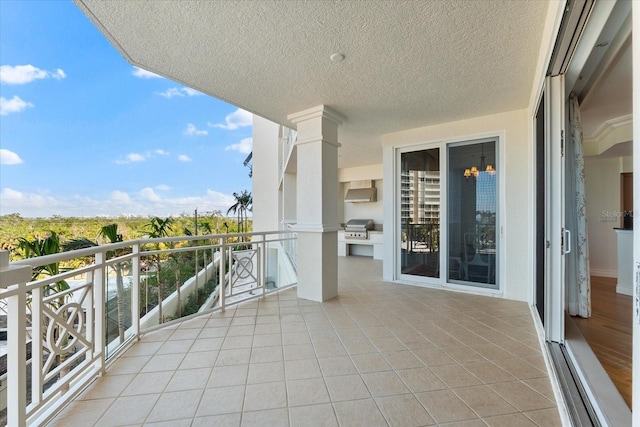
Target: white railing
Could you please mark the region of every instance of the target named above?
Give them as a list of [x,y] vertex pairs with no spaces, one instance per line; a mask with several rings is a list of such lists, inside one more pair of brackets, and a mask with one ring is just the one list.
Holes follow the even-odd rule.
[[[165,323],[179,321],[211,311],[224,310],[227,306],[296,284],[297,280],[290,252],[296,237],[292,232],[277,232],[175,237],[158,239],[143,239],[99,246],[8,263],[8,252],[0,250],[0,300],[6,301],[8,317],[7,426],[38,425],[48,421],[61,407],[72,399],[94,378],[104,372],[110,360],[138,339],[140,335]],[[33,269],[50,264],[60,264],[60,275],[32,278]],[[81,267],[65,271],[62,267],[72,261]],[[31,375],[27,379],[27,366],[31,362]],[[31,359],[26,355],[30,345]]]

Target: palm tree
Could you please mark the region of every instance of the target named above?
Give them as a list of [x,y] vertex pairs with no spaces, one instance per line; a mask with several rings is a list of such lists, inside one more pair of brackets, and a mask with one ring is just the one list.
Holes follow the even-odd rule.
[[[124,343],[125,333],[125,319],[124,296],[124,289],[123,276],[125,265],[123,262],[113,263],[112,267],[116,274],[116,290],[117,312],[118,333],[120,343]],[[118,233],[118,225],[115,223],[101,227],[98,237],[103,239],[108,243],[116,243],[124,241],[122,234]],[[86,238],[80,238],[69,241],[63,245],[63,250],[68,251],[90,247],[99,246],[100,243]],[[119,249],[119,250],[107,252],[107,258],[122,256],[129,251],[125,249]]]
[[247,217],[247,212],[250,212],[252,209],[252,197],[251,193],[244,189],[240,194],[234,192],[233,195],[236,201],[227,211],[227,215],[232,212],[237,215],[238,227],[238,232],[241,233],[246,232],[245,221]]
[[[152,217],[149,223],[145,224],[144,228],[148,229],[148,238],[160,238],[168,236],[168,232],[172,230],[173,218],[169,217],[163,219],[159,217]],[[156,254],[156,261],[157,285],[158,306],[159,323],[163,323],[162,302],[161,268],[161,258],[160,254]],[[159,251],[161,244],[157,242],[156,246]]]

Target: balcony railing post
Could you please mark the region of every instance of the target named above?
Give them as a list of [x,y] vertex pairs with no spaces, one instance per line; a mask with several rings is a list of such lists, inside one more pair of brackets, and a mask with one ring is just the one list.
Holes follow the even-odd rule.
[[36,289],[33,289],[31,293],[32,300],[31,303],[31,323],[32,327],[31,334],[31,401],[33,405],[40,403],[44,379],[43,369],[44,357],[43,351],[44,337],[44,330],[43,306],[44,290],[41,286]]
[[267,244],[266,239],[266,235],[262,235],[262,240],[259,244],[257,250],[258,248],[258,274],[259,282],[262,287],[262,298],[264,299],[266,292],[266,284],[265,275],[266,263],[267,251],[266,246]]
[[106,290],[105,281],[105,262],[106,258],[105,253],[100,251],[95,253],[95,259],[96,269],[94,275],[94,300],[95,342],[94,340],[95,351],[99,353],[97,360],[97,372],[101,375],[105,373],[106,345],[106,301],[105,294]]
[[132,328],[135,339],[138,339],[140,334],[140,244],[136,242],[132,247],[133,258],[132,259],[132,279],[130,293],[131,291],[131,310]]
[[5,289],[13,291],[7,298],[8,335],[7,340],[7,378],[8,382],[7,397],[7,421],[9,426],[26,426],[26,398],[27,394],[26,373],[27,358],[26,349],[26,284],[31,278],[31,267],[27,266],[17,267],[9,267],[9,251],[0,251],[0,289]]
[[220,252],[220,274],[219,295],[221,310],[223,313],[225,310],[225,302],[226,280],[226,249],[227,251],[226,242],[226,238],[222,237],[220,240],[221,247]]

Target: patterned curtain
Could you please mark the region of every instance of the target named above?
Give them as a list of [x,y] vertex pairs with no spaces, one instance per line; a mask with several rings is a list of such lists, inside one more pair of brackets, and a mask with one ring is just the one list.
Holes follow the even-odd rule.
[[571,93],[569,103],[570,137],[566,144],[566,154],[567,158],[566,177],[567,188],[566,195],[566,216],[565,220],[567,229],[571,230],[571,251],[566,257],[567,293],[569,314],[587,318],[591,316],[591,296],[590,273],[587,232],[584,161],[582,142],[583,138],[579,106],[576,94]]

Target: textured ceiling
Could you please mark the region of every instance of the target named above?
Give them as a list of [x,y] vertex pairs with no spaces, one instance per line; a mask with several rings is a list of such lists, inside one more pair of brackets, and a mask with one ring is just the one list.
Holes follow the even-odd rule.
[[[289,125],[287,115],[322,104],[328,105],[348,118],[340,129],[340,167],[381,163],[380,134],[527,107],[548,5],[548,1],[453,1],[193,1],[185,2],[76,0],[78,5],[130,62],[282,124]],[[328,58],[337,51],[347,56],[343,62],[335,63]]]

